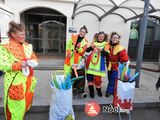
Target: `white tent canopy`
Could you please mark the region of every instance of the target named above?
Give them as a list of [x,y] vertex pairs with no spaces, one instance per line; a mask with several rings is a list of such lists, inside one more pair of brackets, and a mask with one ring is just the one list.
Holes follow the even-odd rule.
[[[120,17],[126,22],[133,19],[142,17],[143,13],[144,4],[144,0],[114,0],[116,1],[110,0],[79,0],[75,3],[73,11],[72,18],[73,19],[79,14],[86,12],[90,13],[94,15],[98,18],[99,21],[104,20],[102,19],[110,15],[116,15]],[[156,5],[153,5],[151,1],[149,8],[149,14],[154,13],[160,10],[155,8]]]

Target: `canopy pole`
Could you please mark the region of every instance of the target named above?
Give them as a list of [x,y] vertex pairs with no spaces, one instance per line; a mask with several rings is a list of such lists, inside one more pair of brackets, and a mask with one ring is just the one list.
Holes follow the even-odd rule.
[[136,63],[136,68],[135,73],[139,72],[139,75],[136,79],[136,87],[139,88],[139,81],[141,73],[141,67],[143,55],[144,47],[146,33],[147,25],[147,21],[149,8],[150,0],[146,0],[144,1],[145,3],[144,8],[143,17],[140,21],[140,36],[138,48],[138,51]]

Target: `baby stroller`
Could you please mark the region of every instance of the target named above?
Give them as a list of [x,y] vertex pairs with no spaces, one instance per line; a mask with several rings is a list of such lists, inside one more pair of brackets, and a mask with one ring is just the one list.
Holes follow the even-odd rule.
[[84,89],[85,87],[85,57],[83,57],[79,64],[76,64],[72,65],[72,70],[71,79],[74,78],[79,78],[77,77],[81,76],[81,78],[74,81],[73,85],[73,89],[72,87],[73,91],[73,95],[74,97],[80,94],[83,100],[84,99],[88,97],[88,96]]

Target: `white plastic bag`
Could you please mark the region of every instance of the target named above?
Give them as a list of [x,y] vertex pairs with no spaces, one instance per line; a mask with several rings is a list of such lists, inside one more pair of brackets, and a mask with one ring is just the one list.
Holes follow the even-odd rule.
[[72,106],[72,88],[67,90],[60,90],[54,87],[53,86],[53,91],[52,93],[50,105],[49,120],[65,120],[66,117],[70,114],[71,114],[73,119],[69,119],[72,120],[74,119],[74,114]]
[[122,109],[127,109],[132,110],[133,104],[132,105],[134,95],[135,83],[135,81],[131,82],[127,81],[129,82],[120,81],[122,80],[117,80],[117,91],[115,95],[114,96],[114,106],[120,107]]

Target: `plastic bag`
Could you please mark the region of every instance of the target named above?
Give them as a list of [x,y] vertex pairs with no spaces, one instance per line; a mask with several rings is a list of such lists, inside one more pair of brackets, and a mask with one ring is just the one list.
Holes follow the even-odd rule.
[[[63,85],[60,83],[64,80],[61,79],[64,79],[64,75],[59,75],[61,74],[60,72],[56,72],[55,75],[56,76],[52,78],[54,79],[54,78],[56,79],[57,83],[57,85],[56,84],[52,85],[52,94],[51,98],[50,105],[49,120],[74,120],[74,114],[72,104],[72,87],[69,87],[69,89],[63,89],[59,86]],[[66,78],[70,80],[70,76],[69,76]],[[59,87],[57,87],[58,84]]]
[[53,86],[53,90],[51,98],[50,107],[49,120],[65,120],[65,118],[67,118],[70,114],[72,115],[72,119],[69,120],[74,120],[74,114],[72,106],[72,88],[67,90],[60,90],[54,87]]
[[125,82],[118,80],[117,83],[117,88],[116,103],[115,102],[116,106],[118,106],[123,109],[128,109],[132,110],[133,104],[132,105],[134,95],[135,83],[135,81],[130,83],[131,82]]
[[126,70],[126,66],[124,64],[120,64],[119,62],[118,75],[118,77],[116,81],[114,95],[113,101],[114,107],[120,107],[121,109],[125,109],[132,110],[133,108],[133,103],[132,105],[134,94],[135,84],[135,80],[134,80],[139,74],[140,73],[136,73],[136,74],[132,76],[131,74],[131,70],[129,69]]

